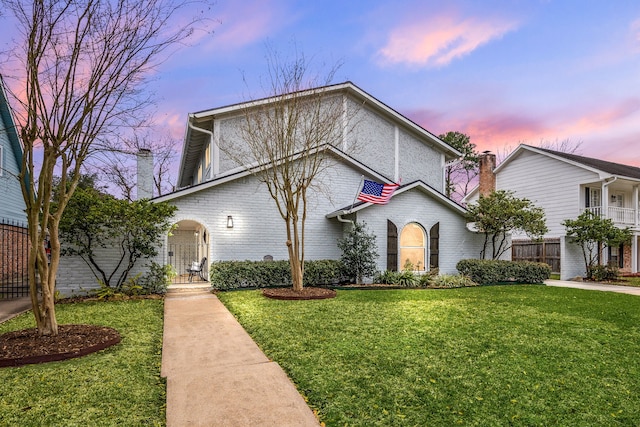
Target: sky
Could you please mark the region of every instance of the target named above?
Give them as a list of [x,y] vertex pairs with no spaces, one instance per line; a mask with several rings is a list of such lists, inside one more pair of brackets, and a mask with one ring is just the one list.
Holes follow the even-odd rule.
[[261,86],[267,75],[266,58],[267,46],[291,58],[295,47],[307,57],[321,74],[340,62],[334,83],[349,81],[434,134],[456,131],[467,133],[479,151],[490,150],[499,154],[524,143],[535,145],[565,141],[578,148],[577,154],[640,167],[640,3],[636,0],[571,0],[449,1],[405,0],[299,1],[219,0],[211,10],[210,32],[199,31],[189,45],[181,48],[159,67],[151,85],[158,99],[156,123],[166,127],[175,138],[183,139],[188,114],[265,96]]

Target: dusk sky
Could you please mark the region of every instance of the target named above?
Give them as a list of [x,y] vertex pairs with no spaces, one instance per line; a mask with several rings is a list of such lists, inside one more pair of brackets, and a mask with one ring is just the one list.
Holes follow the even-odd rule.
[[183,137],[188,113],[228,105],[264,95],[259,82],[266,76],[265,53],[267,44],[284,53],[290,52],[293,43],[318,65],[343,62],[334,82],[350,81],[436,135],[455,129],[468,134],[479,150],[503,151],[506,146],[514,148],[521,142],[535,145],[543,141],[582,142],[578,154],[640,166],[640,3],[636,0],[589,1],[585,0],[513,1],[297,1],[219,0],[212,10],[214,34],[202,36],[196,45],[183,48],[160,67],[154,87],[160,99],[158,122],[169,126],[175,138]]

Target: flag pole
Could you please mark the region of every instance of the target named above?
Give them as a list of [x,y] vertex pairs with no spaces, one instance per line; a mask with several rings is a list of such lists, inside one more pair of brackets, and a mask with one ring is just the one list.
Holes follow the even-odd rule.
[[353,207],[361,190],[364,179],[364,175],[361,175],[361,180],[358,187],[356,194],[355,193],[354,199],[350,208],[350,210],[354,208]]

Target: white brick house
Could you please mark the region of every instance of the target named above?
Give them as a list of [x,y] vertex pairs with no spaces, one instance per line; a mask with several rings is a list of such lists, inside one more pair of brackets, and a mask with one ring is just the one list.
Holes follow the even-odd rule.
[[[443,196],[445,164],[458,158],[460,153],[427,131],[351,83],[347,82],[321,88],[329,96],[341,97],[344,110],[356,113],[358,125],[352,132],[345,132],[340,145],[327,148],[334,165],[320,178],[330,193],[316,191],[309,194],[310,205],[306,221],[305,260],[338,259],[341,255],[336,243],[354,220],[366,222],[368,230],[377,236],[379,257],[377,264],[379,270],[401,270],[407,259],[414,261],[415,269],[422,271],[433,266],[445,273],[456,273],[455,265],[460,259],[478,257],[482,244],[481,237],[465,229],[464,208]],[[238,138],[238,129],[247,104],[237,104],[189,114],[178,180],[179,190],[153,200],[170,202],[178,207],[176,218],[179,229],[167,239],[166,258],[182,274],[193,261],[205,257],[209,260],[262,260],[266,255],[278,259],[287,259],[285,225],[265,187],[252,175],[225,155],[220,146],[229,138]],[[382,183],[403,182],[387,205],[354,202],[362,177]],[[352,152],[347,148],[360,144],[362,149]],[[268,105],[271,98],[258,101]]]

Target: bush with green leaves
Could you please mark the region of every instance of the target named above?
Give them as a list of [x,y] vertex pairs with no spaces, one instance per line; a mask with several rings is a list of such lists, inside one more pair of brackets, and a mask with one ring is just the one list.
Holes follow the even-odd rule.
[[384,270],[386,271],[378,272],[374,278],[374,283],[381,284],[396,285],[398,281],[399,272],[388,270]]
[[363,283],[363,278],[373,276],[376,271],[376,261],[378,255],[375,235],[367,232],[365,223],[354,222],[350,231],[342,238],[338,239],[337,246],[342,252],[341,261],[344,268],[344,273],[351,283]]
[[542,283],[550,277],[551,269],[549,264],[524,261],[525,262],[517,262],[501,260],[489,260],[467,259],[459,261],[456,267],[461,274],[468,277],[473,281],[481,285],[509,282],[513,282],[525,284],[535,284]]
[[442,274],[431,277],[429,282],[428,287],[438,289],[446,289],[468,287],[478,286],[479,285],[466,275],[460,275]]
[[619,268],[614,265],[595,265],[590,268],[591,274],[591,278],[595,281],[615,281],[619,276]]
[[[209,275],[212,288],[218,290],[229,290],[245,288],[259,288],[291,286],[292,281],[289,261],[284,260],[276,261],[216,261],[211,264]],[[336,285],[343,281],[341,274],[343,267],[340,261],[334,260],[318,260],[316,261],[305,261],[304,286]]]

